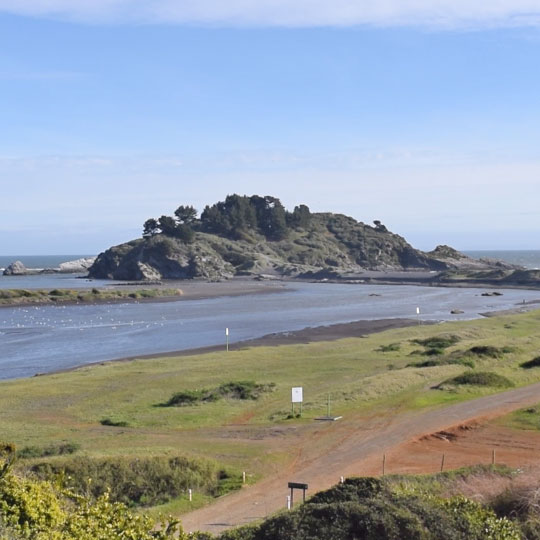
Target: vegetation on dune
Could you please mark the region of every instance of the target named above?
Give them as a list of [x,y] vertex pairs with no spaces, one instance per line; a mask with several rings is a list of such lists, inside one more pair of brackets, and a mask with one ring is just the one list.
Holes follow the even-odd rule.
[[128,506],[150,506],[162,504],[187,493],[188,488],[214,497],[241,486],[241,476],[221,467],[211,460],[189,458],[180,456],[174,457],[163,457],[111,458],[91,458],[87,456],[72,457],[34,463],[24,468],[33,476],[42,480],[54,481],[58,479],[71,491],[80,495],[90,495],[97,498],[107,493],[111,502],[120,502]]
[[56,304],[66,302],[72,303],[89,302],[111,302],[136,300],[149,298],[170,297],[181,296],[183,292],[179,289],[164,288],[144,289],[133,290],[127,289],[123,290],[115,289],[55,289],[51,290],[35,289],[28,290],[24,289],[10,289],[0,290],[0,305],[25,304],[45,304],[54,303]]
[[[353,538],[372,540],[406,539],[411,540],[446,540],[450,538],[466,540],[517,540],[521,538],[521,526],[527,526],[529,519],[521,523],[512,521],[507,514],[497,515],[491,507],[485,506],[461,496],[445,496],[441,494],[441,485],[451,483],[453,472],[429,477],[411,477],[405,480],[401,477],[369,478],[350,478],[328,490],[316,494],[304,504],[289,512],[282,512],[265,520],[261,524],[248,526],[226,532],[218,536],[219,540],[323,540],[349,540]],[[462,476],[467,476],[471,471],[461,471]]]
[[426,367],[431,367],[447,365],[463,365],[472,368],[476,367],[475,366],[474,362],[470,359],[466,357],[450,355],[442,358],[431,358],[427,360],[416,362],[411,363],[407,364],[407,367],[417,367],[421,368]]
[[177,520],[163,521],[157,530],[155,521],[146,516],[133,514],[124,504],[111,502],[108,492],[96,499],[71,492],[55,483],[29,478],[11,471],[15,449],[12,445],[0,444],[0,539],[5,540],[117,540],[121,538],[128,540],[165,540],[175,538],[186,538],[179,529]]
[[419,338],[411,340],[412,342],[423,346],[427,349],[445,349],[450,347],[458,343],[462,339],[456,335],[451,334],[449,335],[443,335],[431,336],[426,338],[420,339]]
[[521,367],[525,369],[531,369],[536,367],[540,367],[540,356],[538,356],[528,361],[521,363],[520,366]]
[[72,442],[67,442],[65,443],[52,444],[45,446],[25,446],[17,452],[17,457],[23,459],[29,459],[72,454],[76,452],[80,449],[80,445]]
[[470,371],[449,379],[440,384],[442,387],[450,385],[466,385],[483,386],[499,388],[507,388],[515,385],[508,378],[493,372],[485,371]]
[[[503,466],[478,466],[433,475],[417,476],[392,475],[381,478],[349,478],[327,490],[318,493],[290,511],[281,511],[259,523],[230,530],[215,537],[207,533],[183,533],[178,520],[162,520],[160,525],[143,513],[133,513],[126,504],[114,501],[131,494],[126,503],[133,504],[136,491],[151,492],[163,477],[170,479],[171,471],[181,458],[161,458],[139,464],[124,462],[119,470],[113,463],[100,462],[70,468],[56,464],[57,469],[34,466],[32,474],[12,471],[15,449],[11,444],[0,444],[0,540],[149,540],[276,540],[349,540],[354,537],[369,540],[447,540],[517,540],[523,538],[537,538],[540,527],[540,508],[537,488],[510,482],[504,490],[483,498],[482,504],[455,493],[469,479],[483,478],[488,482],[499,477],[511,480],[519,473]],[[181,468],[203,479],[220,477],[220,471],[208,463],[194,465],[192,461],[181,461]],[[108,490],[102,481],[107,474],[116,492]],[[68,483],[68,473],[74,473],[76,482]],[[144,481],[151,481],[150,486],[142,487]],[[175,478],[173,484],[186,480]]]
[[276,385],[273,383],[258,384],[253,381],[235,381],[222,384],[216,388],[212,389],[188,390],[175,393],[170,399],[159,405],[165,407],[194,405],[199,403],[214,402],[224,398],[246,400],[256,400],[263,394],[274,390]]
[[474,346],[468,349],[465,354],[475,355],[476,356],[490,358],[501,358],[505,354],[513,352],[515,350],[511,347],[499,347],[493,346],[484,345],[480,346]]

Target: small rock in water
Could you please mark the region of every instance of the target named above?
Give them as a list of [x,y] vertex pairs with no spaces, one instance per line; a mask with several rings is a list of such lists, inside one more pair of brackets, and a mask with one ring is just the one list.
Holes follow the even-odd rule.
[[3,275],[25,275],[29,272],[28,271],[24,264],[20,261],[16,261],[11,264],[4,270]]
[[458,309],[454,309],[449,312],[452,314],[462,314],[465,312],[462,310]]

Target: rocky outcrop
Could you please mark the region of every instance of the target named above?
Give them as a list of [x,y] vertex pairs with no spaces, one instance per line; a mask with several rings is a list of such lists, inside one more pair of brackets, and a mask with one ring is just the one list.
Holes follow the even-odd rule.
[[15,261],[3,270],[3,275],[8,276],[28,275],[29,271],[21,261]]
[[97,257],[89,257],[85,258],[82,258],[71,261],[64,262],[60,264],[57,270],[61,273],[80,273],[88,271],[89,269],[94,263]]
[[494,266],[468,257],[447,246],[440,246],[428,253],[415,249],[400,236],[389,231],[380,223],[372,227],[340,214],[320,213],[311,215],[309,226],[291,228],[282,240],[270,240],[256,231],[242,232],[236,239],[197,230],[191,243],[162,233],[115,246],[100,254],[89,270],[89,277],[132,281],[149,280],[203,278],[210,280],[227,279],[235,275],[305,277],[330,276],[334,279],[368,270],[418,270],[443,272],[466,268],[493,270]]

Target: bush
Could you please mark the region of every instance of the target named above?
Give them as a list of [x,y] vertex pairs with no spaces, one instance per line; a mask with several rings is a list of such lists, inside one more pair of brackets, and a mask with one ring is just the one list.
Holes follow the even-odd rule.
[[292,511],[284,512],[269,518],[259,525],[252,525],[223,533],[218,540],[349,540],[353,539],[372,540],[445,540],[449,539],[462,540],[518,540],[520,536],[517,526],[505,518],[498,518],[491,510],[463,497],[441,498],[419,486],[418,493],[414,490],[407,492],[392,485],[391,476],[384,479],[366,478],[347,479],[345,483],[319,493]]
[[120,427],[128,427],[129,423],[126,421],[115,421],[109,418],[105,418],[100,420],[100,424],[105,426]]
[[480,372],[470,371],[447,380],[442,383],[438,386],[447,385],[470,385],[496,387],[510,387],[514,385],[509,379],[493,372]]
[[510,352],[513,350],[510,348],[500,348],[493,346],[474,346],[469,349],[466,352],[477,356],[491,358],[501,358],[505,352]]
[[187,391],[183,391],[176,393],[166,402],[159,405],[164,407],[175,406],[188,406],[206,402],[214,402],[220,399],[225,398],[245,400],[249,399],[254,400],[258,399],[263,393],[272,391],[275,387],[275,383],[258,384],[252,381],[232,381],[234,382],[225,383],[214,389],[206,389]]
[[435,336],[424,339],[416,339],[412,340],[412,342],[423,346],[429,349],[438,349],[442,350],[450,347],[454,345],[459,342],[461,338],[455,335],[442,335],[440,336]]
[[520,366],[521,367],[525,369],[529,369],[537,367],[540,367],[540,356],[537,356],[531,360],[521,363]]
[[0,480],[0,537],[4,540],[117,540],[121,538],[136,540],[171,540],[175,538],[187,540],[187,536],[179,530],[177,521],[163,522],[157,531],[155,521],[146,516],[132,514],[124,504],[111,504],[108,493],[94,501],[84,496],[71,496],[51,483],[8,474]]
[[[75,458],[50,461],[34,464],[28,469],[36,478],[49,481],[61,478],[67,487],[82,495],[89,494],[97,498],[109,491],[111,501],[124,503],[129,506],[143,506],[161,504],[181,495],[189,488],[211,495],[217,495],[223,491],[221,484],[231,489],[231,480],[237,477],[220,468],[215,462],[181,457],[119,458],[99,458],[75,457]],[[242,484],[239,478],[238,485]]]
[[395,352],[400,350],[400,343],[390,343],[392,344],[385,345],[381,345],[377,350],[377,351],[382,352]]
[[434,358],[419,362],[410,363],[405,367],[431,367],[445,365],[464,365],[473,369],[475,366],[474,362],[470,359],[462,357],[456,356],[450,356],[445,358]]
[[24,459],[36,458],[60,455],[68,455],[74,453],[80,449],[80,444],[70,442],[68,443],[63,443],[44,447],[34,446],[26,446],[17,452],[17,457]]

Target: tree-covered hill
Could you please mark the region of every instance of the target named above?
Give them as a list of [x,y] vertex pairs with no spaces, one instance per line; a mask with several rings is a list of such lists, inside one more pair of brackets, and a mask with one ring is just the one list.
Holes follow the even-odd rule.
[[312,213],[306,205],[300,204],[291,211],[286,210],[278,198],[270,196],[242,196],[228,195],[225,200],[204,208],[199,217],[196,208],[180,205],[172,216],[164,215],[158,218],[150,218],[144,223],[142,238],[111,248],[100,254],[90,270],[90,277],[129,280],[183,279],[190,278],[224,279],[237,275],[265,274],[294,277],[351,273],[367,270],[447,270],[469,264],[474,267],[474,261],[448,248],[426,253],[415,249],[400,236],[391,232],[378,220],[368,225],[341,214],[323,213]]

